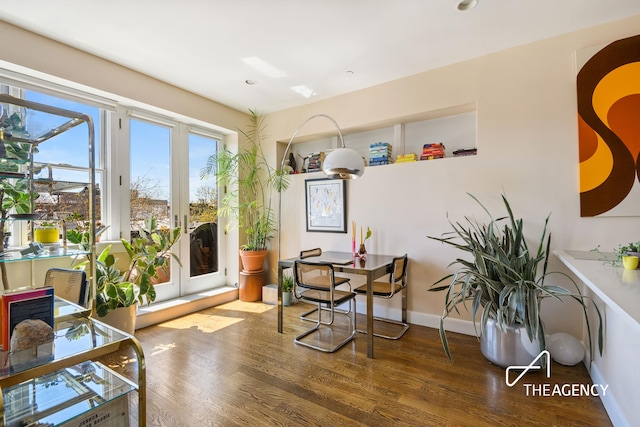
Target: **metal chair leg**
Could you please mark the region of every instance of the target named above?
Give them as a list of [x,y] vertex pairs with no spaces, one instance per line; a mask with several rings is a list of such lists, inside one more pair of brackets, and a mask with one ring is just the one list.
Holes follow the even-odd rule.
[[[373,316],[374,321],[378,321],[401,326],[403,327],[399,333],[395,335],[387,335],[375,332],[375,324],[374,327],[374,336],[382,338],[395,340],[401,338],[404,334],[409,328],[409,324],[407,322],[407,307],[406,288],[404,288],[401,293],[402,303],[402,319],[401,321],[385,318]],[[358,329],[357,328],[357,332],[362,333],[366,333],[366,330]]]
[[301,345],[324,352],[331,353],[341,348],[353,339],[354,339],[356,333],[355,310],[355,300],[353,297],[349,302],[350,310],[343,313],[340,313],[334,310],[334,313],[345,314],[349,317],[349,334],[337,344],[332,347],[327,348],[318,346],[313,344],[301,341],[304,338],[314,333],[319,332],[322,326],[332,325],[334,318],[334,314],[330,312],[331,314],[329,322],[322,322],[321,315],[322,311],[328,311],[326,310],[322,310],[321,305],[312,311],[318,310],[319,314],[319,319],[318,319],[315,327],[295,337],[294,342]]

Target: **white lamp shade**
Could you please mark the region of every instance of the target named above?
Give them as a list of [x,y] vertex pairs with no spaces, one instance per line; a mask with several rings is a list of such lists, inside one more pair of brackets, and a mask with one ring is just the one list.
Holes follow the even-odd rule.
[[343,147],[331,151],[326,157],[323,163],[323,171],[329,178],[336,179],[355,179],[363,175],[365,167],[364,160],[361,155],[354,150]]

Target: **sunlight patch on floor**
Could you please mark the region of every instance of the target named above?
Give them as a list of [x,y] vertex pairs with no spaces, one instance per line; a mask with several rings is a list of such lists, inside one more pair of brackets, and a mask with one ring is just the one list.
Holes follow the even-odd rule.
[[156,346],[152,349],[152,351],[150,355],[153,356],[169,350],[177,347],[178,346],[174,343],[169,343],[171,344],[164,344]]
[[245,302],[238,300],[216,306],[216,310],[226,310],[241,311],[251,313],[263,313],[276,307],[275,305],[271,305],[260,302]]
[[207,314],[195,313],[183,317],[161,323],[163,324],[159,326],[174,329],[196,329],[206,333],[214,332],[242,321],[245,320],[240,318],[233,318],[222,316]]

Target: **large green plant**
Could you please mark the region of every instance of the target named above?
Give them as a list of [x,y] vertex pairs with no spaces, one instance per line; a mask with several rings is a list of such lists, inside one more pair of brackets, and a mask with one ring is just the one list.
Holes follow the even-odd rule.
[[[122,273],[115,265],[117,260],[111,252],[111,245],[107,246],[96,258],[96,313],[100,316],[104,316],[113,310],[120,307],[127,307],[137,303],[152,303],[156,298],[156,293],[152,279],[158,279],[159,271],[168,267],[171,256],[180,264],[178,256],[171,251],[172,246],[180,239],[181,231],[179,227],[169,231],[163,231],[158,229],[156,217],[152,216],[145,220],[144,226],[140,231],[140,236],[129,241],[120,239],[129,257],[128,269]],[[88,231],[80,233],[74,233],[67,238],[73,243],[84,244],[88,240],[87,235]],[[75,266],[82,269],[86,268],[89,261],[87,260]]]
[[[587,311],[588,296],[582,295],[574,280],[563,272],[547,272],[551,235],[547,233],[548,215],[535,253],[530,252],[524,235],[522,219],[515,219],[506,197],[502,197],[508,216],[494,219],[490,213],[475,196],[470,195],[490,217],[489,224],[481,224],[466,217],[466,224],[450,221],[453,231],[445,233],[440,237],[427,236],[471,254],[470,259],[457,258],[452,264],[461,265],[457,271],[442,278],[432,285],[429,291],[446,291],[445,306],[440,321],[440,337],[447,356],[452,359],[444,327],[444,319],[454,311],[458,313],[461,304],[468,309],[466,302],[471,300],[471,312],[475,327],[478,313],[480,316],[481,334],[488,319],[495,319],[500,328],[505,331],[508,326],[524,325],[530,340],[539,339],[542,351],[545,347],[544,326],[540,316],[540,306],[543,299],[549,297],[561,300],[565,296],[580,303],[586,321],[591,358],[593,350],[591,338],[591,328]],[[573,293],[561,286],[545,284],[545,279],[552,274],[561,275],[569,279],[577,290]],[[598,335],[598,345],[601,353],[603,345],[601,313],[594,303],[599,320]],[[542,271],[538,270],[540,263],[544,263]]]
[[275,211],[272,205],[274,191],[284,191],[289,185],[288,175],[270,165],[263,151],[263,142],[266,125],[264,121],[265,117],[250,109],[250,123],[247,129],[239,131],[247,142],[236,154],[225,146],[219,151],[208,158],[206,165],[201,171],[201,176],[206,177],[213,174],[217,177],[219,186],[224,187],[226,191],[218,209],[218,215],[232,219],[225,228],[238,227],[246,234],[246,242],[240,248],[244,250],[264,250],[276,229]]

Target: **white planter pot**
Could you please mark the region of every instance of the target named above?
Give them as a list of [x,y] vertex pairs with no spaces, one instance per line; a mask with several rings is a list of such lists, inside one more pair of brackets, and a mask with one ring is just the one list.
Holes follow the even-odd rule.
[[283,292],[282,294],[282,298],[283,306],[290,306],[292,302],[292,292]]
[[509,366],[525,366],[530,364],[539,354],[541,350],[540,346],[540,342],[537,338],[532,342],[529,338],[525,326],[515,326],[507,327],[506,332],[502,330],[494,319],[488,319],[484,332],[480,338],[481,352],[489,361],[498,366],[505,368]]

